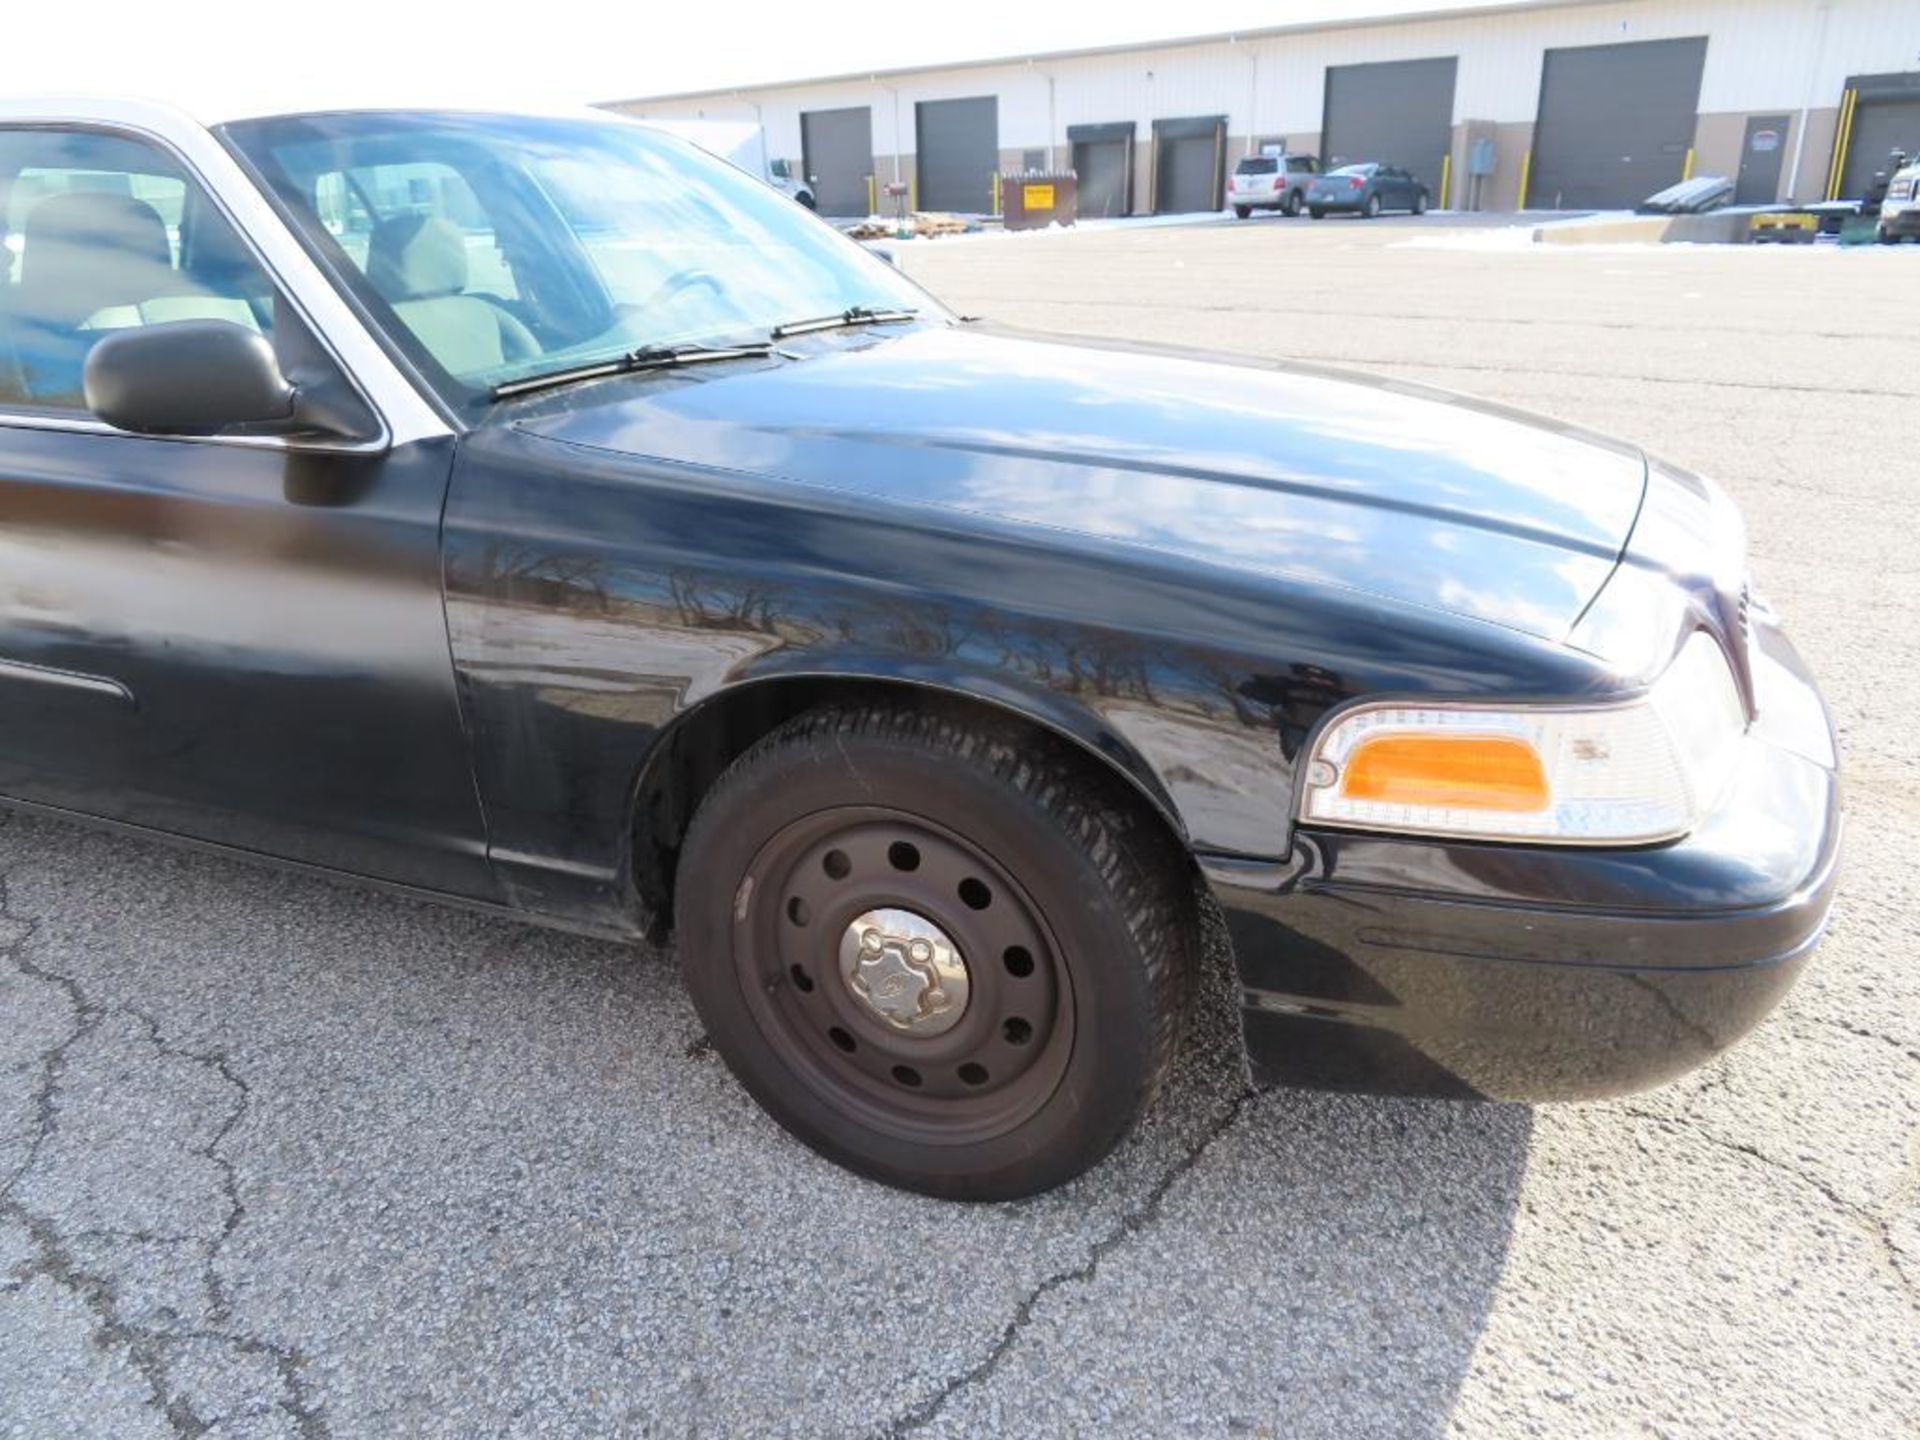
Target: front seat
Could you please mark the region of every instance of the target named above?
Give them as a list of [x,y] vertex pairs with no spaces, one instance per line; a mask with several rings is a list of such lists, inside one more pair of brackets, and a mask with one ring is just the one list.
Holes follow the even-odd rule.
[[155,208],[127,194],[76,190],[47,197],[31,208],[22,227],[20,276],[9,297],[5,322],[24,399],[78,400],[85,355],[97,337],[96,317],[179,292],[166,225]]
[[485,298],[464,294],[470,270],[464,235],[448,221],[432,215],[408,214],[379,222],[369,240],[367,280],[445,370],[462,379],[494,372],[507,364],[540,356],[542,348],[530,330],[508,311]]

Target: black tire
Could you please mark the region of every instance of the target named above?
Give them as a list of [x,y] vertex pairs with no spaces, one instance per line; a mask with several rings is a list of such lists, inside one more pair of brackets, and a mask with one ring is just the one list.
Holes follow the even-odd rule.
[[1416,216],[1423,216],[1428,210],[1428,193],[1423,190],[1416,194],[1411,213]]
[[1284,212],[1287,216],[1297,218],[1303,207],[1303,195],[1297,188],[1289,191],[1284,207]]
[[1371,220],[1377,218],[1381,214],[1382,206],[1379,196],[1376,192],[1368,196],[1364,204],[1362,213],[1364,218]]
[[811,211],[817,211],[817,201],[814,195],[808,191],[800,191],[796,196],[797,203]]
[[1232,207],[1236,218],[1243,220],[1250,218],[1251,212],[1251,207],[1247,205],[1235,205]]
[[1313,207],[1310,212],[1311,218],[1316,221],[1325,220],[1327,212],[1323,208],[1317,207]]
[[[1173,1060],[1195,964],[1198,928],[1181,852],[1134,794],[1065,746],[1019,729],[935,712],[869,706],[809,712],[762,739],[725,773],[698,809],[678,865],[676,908],[682,971],[709,1037],[745,1087],[789,1132],[837,1163],[887,1183],[945,1198],[1000,1201],[1040,1192],[1074,1177],[1104,1158],[1149,1104]],[[851,983],[867,952],[852,920],[885,908],[929,919],[964,957],[965,995],[930,1020],[952,1028],[934,1036],[899,1033]],[[947,979],[914,992],[918,1024]]]

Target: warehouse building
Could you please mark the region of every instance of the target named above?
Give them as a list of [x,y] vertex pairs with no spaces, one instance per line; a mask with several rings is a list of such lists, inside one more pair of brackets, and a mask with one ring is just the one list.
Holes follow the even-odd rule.
[[1894,145],[1920,150],[1920,3],[1910,0],[1563,0],[1481,7],[1438,15],[1294,25],[1146,45],[1091,49],[612,102],[611,108],[645,118],[752,120],[763,129],[767,152],[814,179],[820,210],[833,215],[864,214],[883,206],[890,182],[908,187],[915,208],[987,214],[997,203],[996,173],[1073,169],[1083,216],[1218,210],[1226,175],[1242,155],[1286,151],[1319,155],[1330,165],[1368,159],[1398,165],[1422,177],[1441,205],[1479,209],[1584,209],[1628,206],[1692,173],[1736,176],[1742,204],[1859,195]]

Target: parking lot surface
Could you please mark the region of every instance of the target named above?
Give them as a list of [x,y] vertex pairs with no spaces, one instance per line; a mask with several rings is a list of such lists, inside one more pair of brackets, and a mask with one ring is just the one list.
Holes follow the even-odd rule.
[[283,1437],[545,1435],[1881,1436],[1920,1433],[1920,648],[1914,304],[1920,253],[1827,250],[1446,248],[1449,227],[1265,221],[906,245],[902,265],[960,308],[1028,325],[1331,362],[1473,392],[1620,433],[1726,482],[1748,514],[1756,576],[1827,687],[1850,775],[1849,858],[1831,940],[1784,1008],[1721,1064],[1661,1092],[1610,1103],[1531,1109],[1244,1090],[1228,989],[1216,975],[1178,1079],[1137,1137],[1088,1178],[1022,1205],[963,1208],[884,1191],[821,1162],[763,1118],[704,1043],[670,960],[16,815],[0,828],[0,1435]]

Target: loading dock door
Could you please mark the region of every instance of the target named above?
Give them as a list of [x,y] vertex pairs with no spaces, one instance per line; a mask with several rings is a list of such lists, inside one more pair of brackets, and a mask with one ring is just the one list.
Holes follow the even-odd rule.
[[1225,116],[1161,120],[1154,122],[1154,213],[1185,213],[1220,210],[1224,204]]
[[1322,158],[1327,169],[1350,163],[1379,162],[1410,171],[1439,201],[1444,158],[1451,149],[1457,57],[1328,67],[1322,133]]
[[997,97],[985,97],[918,102],[916,109],[916,151],[918,182],[918,206],[925,210],[987,215],[992,209],[993,178],[999,168]]
[[1890,151],[1897,147],[1912,155],[1920,153],[1920,71],[1912,73],[1854,77],[1847,84],[1858,93],[1840,192],[1842,198],[1859,198],[1866,193],[1875,172],[1886,169]]
[[1707,43],[1705,36],[1683,39],[1557,49],[1546,51],[1528,202],[1534,208],[1579,209],[1627,208],[1682,179],[1697,124],[1699,93]]
[[1078,177],[1076,214],[1082,218],[1124,216],[1132,213],[1133,154],[1135,127],[1132,121],[1115,123],[1068,126],[1067,137],[1072,149],[1072,166]]
[[871,109],[865,106],[801,113],[803,169],[814,185],[817,208],[824,215],[844,217],[866,215],[872,207],[868,183],[873,163]]

